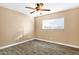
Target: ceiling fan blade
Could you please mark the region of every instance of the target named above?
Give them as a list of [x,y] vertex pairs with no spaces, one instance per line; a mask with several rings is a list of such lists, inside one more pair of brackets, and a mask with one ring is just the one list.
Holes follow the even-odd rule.
[[31,14],[35,12],[36,11],[32,11],[32,12],[29,13]]
[[26,6],[25,8],[31,9],[35,10],[35,8],[29,7]]
[[49,9],[41,9],[41,11],[52,11]]

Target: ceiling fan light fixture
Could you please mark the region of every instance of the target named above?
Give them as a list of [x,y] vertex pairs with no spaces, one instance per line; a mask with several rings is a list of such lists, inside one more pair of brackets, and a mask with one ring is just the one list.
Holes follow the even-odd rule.
[[36,7],[34,8],[30,7],[26,7],[26,8],[34,10],[34,12],[33,10],[30,14],[34,13],[36,11],[50,11],[50,9],[44,9],[42,8],[44,4],[42,3],[36,3]]

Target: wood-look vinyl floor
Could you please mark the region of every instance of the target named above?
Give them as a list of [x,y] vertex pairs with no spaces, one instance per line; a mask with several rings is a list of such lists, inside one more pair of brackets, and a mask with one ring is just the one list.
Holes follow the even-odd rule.
[[14,46],[0,50],[0,55],[79,55],[79,49],[69,47],[56,44],[51,43],[38,40],[34,40],[24,43]]

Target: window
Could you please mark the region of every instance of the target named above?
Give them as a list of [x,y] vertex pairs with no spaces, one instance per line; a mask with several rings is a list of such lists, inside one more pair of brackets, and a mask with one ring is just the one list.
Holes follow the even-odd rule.
[[64,18],[54,18],[56,19],[51,19],[43,20],[42,25],[42,29],[64,29]]

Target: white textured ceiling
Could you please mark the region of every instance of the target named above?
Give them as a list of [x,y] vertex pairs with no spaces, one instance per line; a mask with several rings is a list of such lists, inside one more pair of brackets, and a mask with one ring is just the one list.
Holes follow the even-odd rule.
[[[65,10],[73,8],[79,7],[79,3],[44,3],[44,8],[47,8],[52,10],[50,11],[42,11],[42,15],[46,15],[47,14],[56,12]],[[35,12],[35,13],[31,15],[31,14],[28,13],[32,11],[32,10],[24,8],[26,7],[24,6],[34,7],[35,5],[35,3],[0,3],[0,6],[2,6],[13,10],[21,12],[25,14],[27,14],[33,16],[40,16],[40,12]]]

